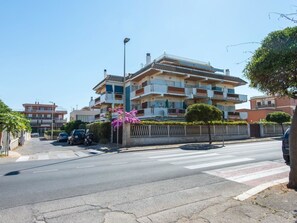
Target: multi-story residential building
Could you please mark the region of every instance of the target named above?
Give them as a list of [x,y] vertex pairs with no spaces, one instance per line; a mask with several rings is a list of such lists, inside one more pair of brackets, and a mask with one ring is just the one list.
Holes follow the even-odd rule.
[[297,99],[287,98],[289,97],[285,97],[269,96],[265,95],[263,96],[259,96],[251,97],[250,100],[250,108],[252,109],[240,109],[237,111],[244,111],[248,113],[248,116],[247,121],[250,122],[256,122],[266,118],[266,116],[270,113],[277,111],[282,111],[287,113],[292,116],[293,116],[295,108],[297,104]]
[[30,119],[30,124],[32,129],[32,133],[38,133],[42,135],[46,130],[50,130],[52,126],[52,122],[53,124],[53,129],[60,129],[61,126],[66,123],[67,120],[63,117],[67,114],[67,111],[57,109],[58,106],[55,104],[40,104],[39,102],[35,102],[34,104],[27,103],[23,104],[24,109],[25,110],[21,112],[29,119]]
[[224,112],[224,119],[244,119],[247,113],[239,113],[235,112],[235,103],[247,102],[247,96],[235,93],[235,87],[246,84],[245,81],[237,77],[230,76],[229,70],[218,69],[213,67],[208,63],[178,57],[164,54],[164,55],[150,63],[149,62],[146,66],[130,76],[126,84],[127,88],[126,104],[128,108],[134,108],[138,110],[138,114],[140,119],[161,118],[171,118],[184,117],[186,107],[191,104],[196,103],[204,103],[216,106]]
[[[183,120],[187,106],[194,103],[204,103],[216,106],[223,111],[225,119],[233,120],[236,119],[246,119],[247,112],[235,112],[235,104],[247,101],[247,96],[235,93],[235,87],[246,84],[246,82],[238,77],[230,76],[229,69],[225,70],[212,67],[211,64],[165,54],[152,62],[150,62],[150,55],[147,55],[147,64],[141,69],[133,74],[129,75],[125,84],[126,94],[126,98],[125,102],[127,110],[138,109],[138,117],[141,119],[178,119]],[[105,83],[103,79],[94,89],[101,83]]]
[[[100,113],[100,114],[96,115],[96,119],[103,120],[105,120],[104,113],[105,115],[109,108],[114,108],[123,104],[123,77],[114,75],[107,74],[107,70],[104,70],[104,79],[96,85],[93,89],[98,95],[94,100],[92,98],[89,104],[90,108],[95,109],[99,109]],[[115,114],[112,115],[115,116]]]
[[100,110],[95,110],[89,108],[89,107],[85,107],[80,110],[74,110],[70,112],[70,121],[74,121],[79,120],[83,122],[94,122],[95,120],[95,116],[101,115],[100,114]]

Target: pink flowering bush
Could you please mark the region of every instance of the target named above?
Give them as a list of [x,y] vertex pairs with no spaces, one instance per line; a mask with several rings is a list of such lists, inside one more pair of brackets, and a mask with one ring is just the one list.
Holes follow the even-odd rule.
[[[123,124],[123,116],[124,112],[122,108],[117,108],[113,110],[111,109],[109,109],[109,112],[117,112],[118,114],[118,115],[117,119],[114,119],[111,124],[115,129],[121,127]],[[138,123],[141,121],[136,117],[137,111],[138,110],[133,109],[133,110],[129,112],[125,112],[125,123],[129,123],[133,124]]]

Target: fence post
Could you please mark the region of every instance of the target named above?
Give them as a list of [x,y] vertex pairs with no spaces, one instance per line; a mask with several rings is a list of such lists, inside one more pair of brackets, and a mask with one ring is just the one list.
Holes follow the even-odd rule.
[[184,131],[186,137],[187,135],[187,127],[188,126],[184,125]]
[[229,129],[228,125],[225,126],[226,130],[226,135],[229,135],[229,131],[228,127]]
[[148,126],[149,130],[149,136],[151,139],[151,125]]
[[215,136],[216,135],[215,126],[214,124],[213,126],[213,135]]
[[200,137],[202,134],[202,129],[201,125],[199,125],[200,133]]
[[240,135],[240,132],[239,125],[237,125],[237,135]]
[[170,137],[170,127],[171,126],[167,125],[168,137]]

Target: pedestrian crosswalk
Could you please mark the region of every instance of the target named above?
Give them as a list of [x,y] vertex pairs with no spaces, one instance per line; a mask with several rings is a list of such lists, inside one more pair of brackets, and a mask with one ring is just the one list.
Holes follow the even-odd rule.
[[255,186],[276,180],[288,178],[289,171],[289,167],[285,165],[282,160],[266,161],[256,161],[255,158],[242,156],[239,154],[225,154],[213,151],[201,151],[191,152],[174,150],[176,151],[169,151],[162,153],[147,153],[147,158],[155,160],[191,170],[199,170],[205,173],[239,183],[245,184],[251,186]]
[[42,160],[61,159],[70,159],[82,157],[87,157],[96,155],[104,153],[105,152],[95,150],[93,149],[87,149],[89,150],[79,151],[74,151],[70,150],[64,151],[51,151],[47,153],[39,153],[31,155],[24,155],[19,157],[16,161],[17,162],[22,162],[31,161]]

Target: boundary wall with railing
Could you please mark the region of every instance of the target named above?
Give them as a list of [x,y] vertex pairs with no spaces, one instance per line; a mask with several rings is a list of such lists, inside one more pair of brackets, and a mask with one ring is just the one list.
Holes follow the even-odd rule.
[[[138,125],[134,125],[126,124],[126,146],[152,145],[161,144],[183,143],[192,142],[208,142],[208,129],[207,125]],[[211,128],[212,141],[232,140],[249,138],[249,125],[212,125]]]

